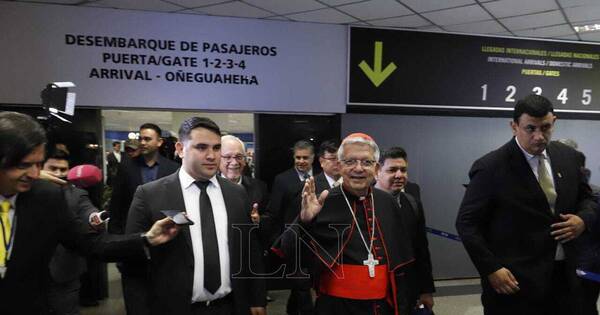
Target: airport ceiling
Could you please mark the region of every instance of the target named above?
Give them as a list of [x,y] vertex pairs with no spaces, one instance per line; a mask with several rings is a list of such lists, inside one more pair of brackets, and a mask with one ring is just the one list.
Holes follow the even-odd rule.
[[238,17],[274,20],[383,27],[480,34],[598,42],[600,38],[600,31],[577,33],[573,27],[600,23],[600,0],[231,0],[227,1],[223,0],[37,0],[17,2],[29,2],[94,7],[190,14]]

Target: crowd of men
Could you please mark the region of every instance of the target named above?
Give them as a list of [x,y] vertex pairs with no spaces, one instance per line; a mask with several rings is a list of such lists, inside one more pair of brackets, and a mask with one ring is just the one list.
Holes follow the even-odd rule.
[[[293,166],[275,177],[270,194],[264,182],[248,175],[245,144],[238,137],[222,134],[220,127],[208,118],[192,117],[181,123],[175,148],[180,164],[161,155],[162,131],[155,123],[142,124],[138,142],[127,141],[123,155],[116,141],[108,158],[108,180],[112,190],[108,225],[87,198],[85,191],[63,181],[61,187],[51,182],[65,177],[69,167],[68,154],[56,148],[46,148],[45,132],[35,120],[23,114],[0,112],[0,217],[2,242],[0,246],[0,304],[4,314],[77,314],[78,276],[84,266],[79,255],[92,255],[100,259],[118,262],[127,314],[267,314],[267,279],[284,278],[290,291],[286,314],[431,314],[434,309],[434,283],[420,186],[408,180],[409,161],[407,152],[398,145],[382,151],[370,135],[354,132],[340,140],[322,141],[317,152],[312,142],[300,139],[292,147]],[[597,314],[598,284],[575,275],[583,260],[594,266],[598,203],[592,196],[584,170],[584,154],[564,144],[550,141],[556,119],[551,103],[541,96],[531,95],[516,103],[511,129],[514,137],[505,145],[476,160],[471,169],[469,182],[456,219],[456,228],[467,251],[481,276],[484,314]],[[323,172],[313,174],[315,154]],[[171,211],[186,213],[182,223]]]

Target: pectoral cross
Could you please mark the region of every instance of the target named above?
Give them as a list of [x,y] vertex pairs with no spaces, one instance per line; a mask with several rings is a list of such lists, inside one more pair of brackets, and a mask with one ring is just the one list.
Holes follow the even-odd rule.
[[379,264],[379,261],[374,259],[374,257],[372,253],[369,253],[368,255],[368,259],[363,261],[363,265],[368,266],[369,277],[372,278],[376,277],[375,276],[375,266]]

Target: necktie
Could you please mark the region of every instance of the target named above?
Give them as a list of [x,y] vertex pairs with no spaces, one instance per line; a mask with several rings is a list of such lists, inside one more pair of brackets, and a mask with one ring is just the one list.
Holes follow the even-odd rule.
[[221,285],[219,252],[215,225],[211,202],[207,192],[207,187],[210,181],[196,181],[195,183],[200,189],[200,215],[202,242],[204,257],[204,286],[206,290],[213,294],[218,290]]
[[11,203],[7,200],[5,200],[0,203],[0,221],[2,229],[2,242],[0,245],[0,266],[6,266],[6,260],[8,252],[8,248],[10,243],[11,233],[11,224],[9,220],[9,211],[11,207]]
[[305,181],[311,176],[307,173],[302,173],[303,182],[304,181]]
[[554,208],[557,195],[553,184],[552,179],[546,168],[544,161],[546,156],[542,155],[538,155],[538,179],[540,186],[545,194],[547,199],[550,206],[551,211],[554,212]]

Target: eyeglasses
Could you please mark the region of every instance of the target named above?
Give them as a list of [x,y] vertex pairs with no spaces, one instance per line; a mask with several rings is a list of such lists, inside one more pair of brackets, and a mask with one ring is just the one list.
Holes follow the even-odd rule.
[[241,155],[235,155],[231,156],[221,155],[221,159],[222,158],[226,160],[229,160],[234,159],[238,162],[240,162],[244,160],[245,156],[240,154]]
[[344,166],[349,167],[354,167],[358,165],[359,164],[366,168],[368,168],[373,167],[376,163],[376,161],[374,160],[363,160],[350,159],[346,160],[341,160]]

